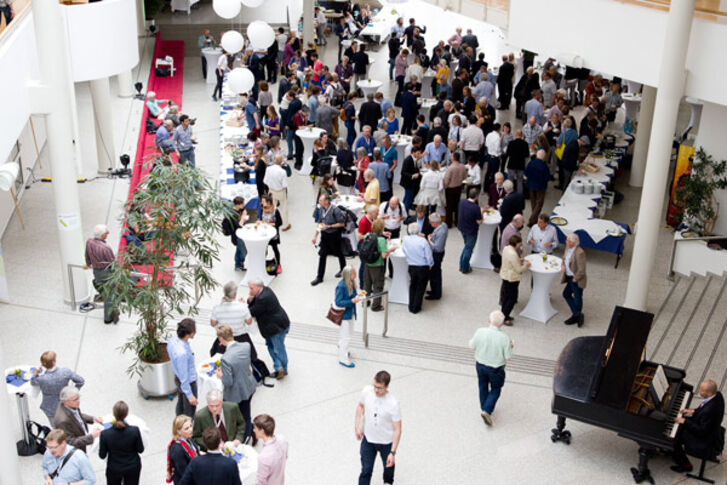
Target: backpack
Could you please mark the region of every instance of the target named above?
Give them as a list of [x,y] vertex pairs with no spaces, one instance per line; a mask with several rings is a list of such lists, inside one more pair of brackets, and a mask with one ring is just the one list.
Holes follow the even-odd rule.
[[332,94],[330,104],[335,107],[341,107],[345,100],[345,92],[343,88],[339,82],[337,86],[333,84],[331,85],[332,89]]
[[274,384],[267,384],[264,379],[271,376],[270,372],[264,361],[256,359],[251,361],[251,365],[253,376],[257,382],[266,387],[274,387]]
[[373,264],[379,259],[380,255],[378,247],[378,235],[374,233],[370,233],[365,236],[362,242],[359,249],[359,256],[362,261],[366,264]]
[[338,209],[342,211],[344,215],[344,232],[348,233],[357,229],[358,227],[358,219],[355,213],[348,209],[338,205]]
[[348,117],[346,113],[346,109],[350,103],[350,101],[347,101],[341,108],[339,112],[339,117],[343,122],[348,121]]

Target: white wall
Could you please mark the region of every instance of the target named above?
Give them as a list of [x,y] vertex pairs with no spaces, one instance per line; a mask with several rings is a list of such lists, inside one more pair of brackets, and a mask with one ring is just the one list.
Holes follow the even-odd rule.
[[[511,0],[507,43],[548,56],[557,57],[564,52],[582,56],[586,67],[657,87],[666,25],[667,12],[606,0]],[[727,106],[727,94],[723,81],[727,76],[727,63],[722,62],[724,47],[727,43],[727,25],[694,18],[686,68],[688,72],[685,95]]]
[[[717,160],[722,160],[727,159],[727,138],[725,135],[725,126],[727,122],[727,106],[718,105],[711,103],[704,103],[701,118],[699,129],[695,142],[696,147],[703,147],[705,151]],[[716,193],[716,199],[720,204],[720,211],[714,231],[715,235],[727,235],[727,190],[721,190]]]

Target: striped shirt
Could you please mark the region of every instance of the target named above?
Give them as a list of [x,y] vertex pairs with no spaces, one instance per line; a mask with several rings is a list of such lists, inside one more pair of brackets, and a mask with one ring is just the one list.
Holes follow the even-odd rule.
[[96,269],[104,269],[115,260],[115,257],[113,251],[103,239],[95,237],[86,241],[85,258],[86,264]]
[[211,320],[216,321],[218,325],[226,325],[230,327],[234,336],[239,336],[248,332],[245,321],[252,317],[246,304],[236,301],[228,302],[224,301],[213,308],[211,316]]

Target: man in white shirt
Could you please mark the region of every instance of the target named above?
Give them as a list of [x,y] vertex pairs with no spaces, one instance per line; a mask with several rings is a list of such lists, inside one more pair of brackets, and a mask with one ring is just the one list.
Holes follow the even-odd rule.
[[[359,485],[368,485],[371,481],[376,455],[380,454],[385,463],[383,478],[384,484],[393,484],[394,479],[395,457],[401,436],[402,428],[400,406],[398,401],[388,390],[391,377],[387,371],[379,371],[374,378],[373,386],[366,386],[363,390],[356,410],[355,425],[355,433],[357,440],[361,441],[360,449],[362,468],[359,478]],[[363,430],[361,426],[361,417],[364,417]]]
[[558,245],[558,240],[555,227],[549,224],[549,216],[543,213],[538,216],[537,224],[532,227],[530,231],[527,239],[533,253],[539,253],[544,252],[551,255],[553,251]]
[[282,219],[283,231],[289,230],[291,226],[288,219],[287,200],[287,188],[288,184],[286,170],[282,167],[283,161],[283,156],[279,154],[274,156],[274,163],[265,170],[264,183],[269,189],[273,199],[274,204],[278,207]]
[[485,178],[485,187],[489,188],[494,181],[494,175],[500,168],[500,157],[502,153],[501,142],[501,136],[500,131],[501,127],[499,123],[495,123],[492,130],[485,139],[485,145],[487,149],[487,166]]
[[[234,340],[238,342],[249,342],[251,349],[251,360],[257,360],[257,353],[253,343],[250,338],[247,327],[252,324],[252,318],[246,303],[241,300],[237,301],[237,292],[238,284],[232,280],[224,285],[223,289],[224,295],[221,303],[212,308],[210,320],[211,327],[224,326],[229,326],[233,334]],[[220,345],[216,339],[211,350],[212,355],[225,352],[225,347]]]
[[314,21],[316,29],[317,45],[327,45],[327,41],[325,37],[324,32],[327,22],[325,14],[321,11],[320,7],[315,7],[314,14]]
[[462,132],[460,145],[464,152],[467,163],[473,157],[479,162],[479,154],[481,149],[485,142],[485,138],[482,129],[478,126],[474,117],[472,117],[467,127]]
[[392,196],[388,201],[381,204],[379,211],[378,218],[385,220],[385,230],[389,233],[392,239],[396,239],[400,237],[401,226],[406,216],[406,211],[403,204],[397,196]]

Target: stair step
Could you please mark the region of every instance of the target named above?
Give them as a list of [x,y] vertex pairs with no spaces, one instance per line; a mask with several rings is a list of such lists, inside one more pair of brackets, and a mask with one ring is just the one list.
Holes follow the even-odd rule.
[[685,325],[685,321],[689,315],[688,311],[693,309],[699,294],[694,288],[704,286],[704,282],[700,282],[698,277],[683,278],[678,284],[670,299],[666,304],[658,319],[652,324],[652,330],[647,348],[649,359],[653,361],[665,363],[677,339]]

